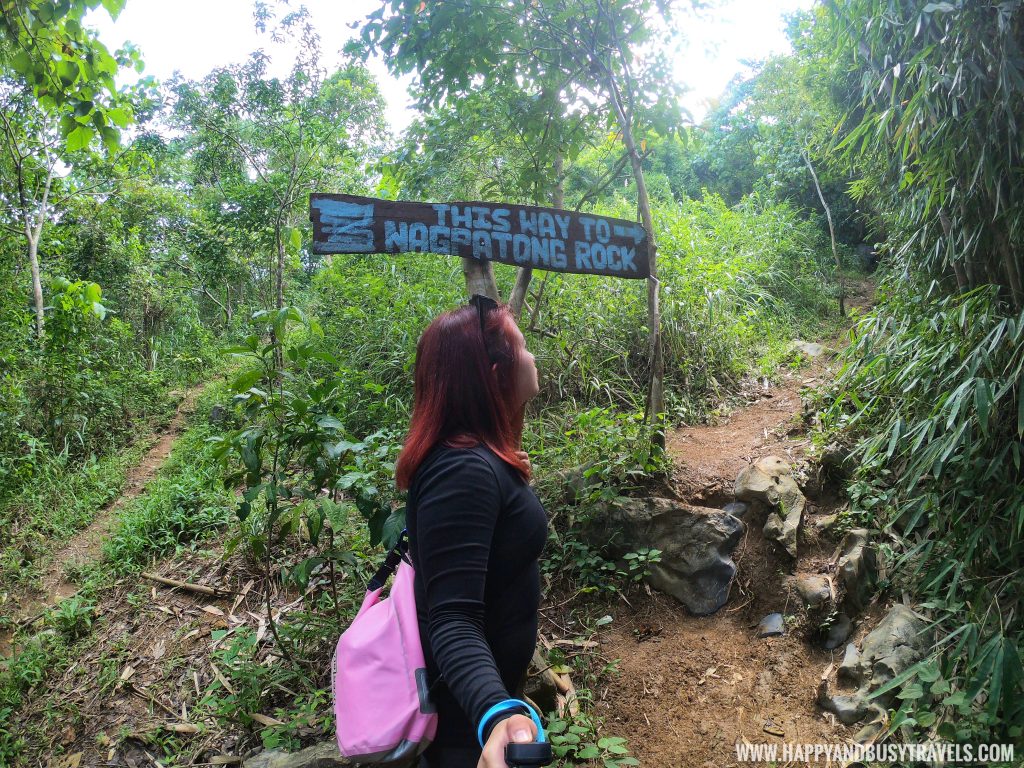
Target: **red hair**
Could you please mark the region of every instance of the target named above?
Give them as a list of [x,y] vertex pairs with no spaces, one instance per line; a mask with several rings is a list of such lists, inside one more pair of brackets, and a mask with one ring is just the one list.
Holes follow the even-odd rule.
[[516,373],[522,350],[514,334],[515,320],[506,304],[486,312],[483,335],[477,307],[469,305],[442,314],[431,322],[419,339],[415,364],[413,411],[408,434],[396,464],[396,483],[399,489],[407,489],[420,465],[434,447],[442,442],[452,447],[465,448],[482,442],[527,479],[531,476],[529,464],[515,455],[520,449],[525,405],[518,402]]

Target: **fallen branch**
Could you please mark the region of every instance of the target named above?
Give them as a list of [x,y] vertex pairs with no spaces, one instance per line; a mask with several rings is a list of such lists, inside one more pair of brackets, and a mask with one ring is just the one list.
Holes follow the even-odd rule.
[[230,591],[212,587],[184,582],[149,573],[144,572],[141,578],[163,585],[203,595],[215,597],[224,597],[233,595],[234,593]]

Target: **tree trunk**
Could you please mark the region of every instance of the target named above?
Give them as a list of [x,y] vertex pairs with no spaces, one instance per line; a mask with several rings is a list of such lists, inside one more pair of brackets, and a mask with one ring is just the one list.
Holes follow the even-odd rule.
[[654,440],[663,449],[665,444],[664,421],[664,363],[660,331],[659,282],[657,278],[656,245],[649,199],[643,174],[640,155],[637,151],[630,122],[621,103],[617,86],[609,69],[609,91],[630,159],[637,190],[639,208],[643,226],[647,230],[650,273],[648,280],[648,309],[650,381],[645,419],[656,425]]
[[468,297],[477,294],[488,296],[496,301],[500,300],[491,262],[484,260],[478,260],[471,257],[462,257],[463,270]]
[[839,256],[831,211],[825,199],[815,171],[806,152],[801,148],[800,154],[810,172],[820,201],[825,212],[829,229],[832,249],[834,258],[836,264],[839,293],[838,299],[840,315],[845,317],[845,282],[842,272],[841,260]]
[[[525,266],[518,269],[516,282],[509,300],[509,304],[515,318],[519,321],[532,277],[532,267]],[[564,185],[562,176],[563,164],[562,154],[558,153],[554,162],[554,169],[556,184],[552,196],[552,208],[559,209],[564,209]]]
[[38,255],[38,248],[47,214],[48,197],[50,192],[53,176],[55,160],[48,157],[49,166],[37,213],[33,214],[27,202],[24,188],[21,178],[21,169],[19,165],[19,198],[24,218],[24,232],[27,240],[32,282],[33,298],[36,315],[36,337],[42,339],[44,332],[44,305],[41,284],[41,273]]
[[279,310],[284,307],[284,268],[286,257],[286,252],[282,230],[280,223],[276,229],[275,235],[277,254],[275,274],[275,307]]
[[41,276],[38,255],[38,238],[28,234],[28,253],[30,264],[33,295],[36,318],[36,338],[42,338],[44,331],[44,305],[41,284]]

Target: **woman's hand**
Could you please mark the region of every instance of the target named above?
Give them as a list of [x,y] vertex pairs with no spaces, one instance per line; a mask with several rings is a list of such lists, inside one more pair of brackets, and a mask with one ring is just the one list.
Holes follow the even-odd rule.
[[510,742],[521,743],[528,743],[536,740],[537,731],[536,726],[530,717],[517,714],[497,723],[493,728],[485,745],[480,759],[476,768],[506,768],[506,763],[504,757],[505,746]]
[[515,455],[520,459],[526,463],[527,467],[532,469],[528,453],[525,451],[517,451]]

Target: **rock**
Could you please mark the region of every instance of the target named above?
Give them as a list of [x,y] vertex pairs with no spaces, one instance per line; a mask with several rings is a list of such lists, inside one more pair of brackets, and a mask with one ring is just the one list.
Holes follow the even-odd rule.
[[906,606],[896,604],[875,629],[865,637],[860,653],[852,643],[847,646],[844,658],[838,670],[837,679],[857,687],[853,693],[831,694],[828,680],[823,679],[819,687],[817,700],[820,706],[835,713],[844,724],[850,725],[861,720],[870,712],[874,712],[879,721],[886,717],[886,706],[899,691],[893,690],[869,700],[870,693],[886,684],[921,659],[930,646],[930,638],[925,632],[927,623]]
[[575,505],[585,501],[591,489],[600,484],[600,477],[595,473],[588,476],[587,472],[592,468],[593,464],[587,464],[582,466],[562,471],[558,475],[557,481],[561,487],[562,502],[569,505]]
[[796,590],[806,606],[812,609],[816,609],[831,601],[832,592],[828,578],[821,575],[801,575],[794,580]]
[[845,536],[841,545],[842,555],[838,562],[839,579],[843,586],[845,593],[844,604],[854,612],[860,612],[869,599],[875,582],[877,563],[874,548],[868,543],[868,531],[864,529],[852,529]]
[[862,644],[859,667],[860,676],[872,688],[880,687],[894,678],[922,658],[930,646],[930,639],[925,633],[927,623],[903,604],[896,604],[873,631],[866,636]]
[[792,467],[786,460],[774,455],[769,455],[755,460],[754,465],[759,471],[771,476],[793,476],[793,471]]
[[873,743],[887,730],[885,720],[880,719],[876,719],[864,726],[853,736],[853,740],[859,744],[866,744]]
[[849,476],[857,466],[848,447],[835,443],[830,443],[822,449],[820,457],[820,466],[828,473],[834,477],[840,478]]
[[801,341],[802,340],[794,340],[793,345],[793,349],[799,352],[805,356],[812,359],[817,357],[823,354],[825,350],[824,346],[818,343]]
[[848,638],[852,632],[853,626],[851,619],[845,614],[839,614],[829,628],[823,644],[824,649],[828,650],[832,650],[841,646]]
[[879,254],[873,245],[869,243],[860,243],[855,248],[855,258],[863,271],[870,274],[877,268],[879,261]]
[[652,566],[648,579],[650,585],[675,597],[697,616],[711,614],[723,606],[728,598],[730,584],[737,570],[730,556],[738,544],[744,527],[741,521],[719,510],[687,505],[673,500],[654,498],[622,498],[595,507],[582,535],[589,543],[603,548],[616,557],[643,547],[662,550],[661,562]]
[[228,419],[229,414],[228,410],[219,404],[212,407],[209,414],[208,420],[211,425],[223,425]]
[[781,613],[773,613],[764,617],[760,622],[758,626],[758,637],[760,638],[781,636],[785,634],[784,629],[784,619]]
[[855,684],[861,683],[859,672],[860,654],[855,644],[851,643],[846,646],[843,659],[838,669],[838,674],[840,678],[845,678]]
[[763,533],[766,537],[781,543],[791,557],[796,559],[798,555],[798,533],[804,509],[804,501],[801,495],[797,506],[791,508],[785,517],[774,511],[770,513],[763,529]]
[[811,524],[816,531],[823,533],[830,533],[838,522],[839,518],[839,514],[816,516],[811,519]]
[[741,502],[732,502],[723,506],[722,511],[739,519],[743,518],[745,514],[749,511],[750,507],[748,504]]
[[280,750],[270,750],[262,752],[246,760],[242,764],[243,768],[334,768],[353,765],[340,755],[337,741],[332,740],[319,743],[294,753],[287,752]]
[[834,713],[839,721],[848,726],[859,722],[868,712],[867,706],[862,697],[856,694],[848,695],[839,694],[833,695],[819,696],[819,704],[825,709]]
[[765,536],[781,543],[793,559],[797,558],[797,536],[806,503],[804,496],[793,477],[790,465],[781,458],[774,456],[767,456],[759,459],[740,473],[735,485],[735,494],[738,499],[749,502],[762,501],[777,509],[769,515],[763,530]]

